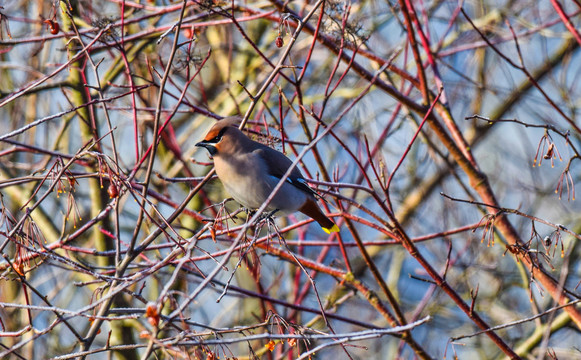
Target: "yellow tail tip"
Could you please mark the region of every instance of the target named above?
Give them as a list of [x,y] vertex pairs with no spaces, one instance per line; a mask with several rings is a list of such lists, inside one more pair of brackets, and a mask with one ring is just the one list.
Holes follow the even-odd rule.
[[328,234],[336,232],[339,232],[340,230],[336,224],[334,224],[331,228],[327,228],[323,227],[321,228]]

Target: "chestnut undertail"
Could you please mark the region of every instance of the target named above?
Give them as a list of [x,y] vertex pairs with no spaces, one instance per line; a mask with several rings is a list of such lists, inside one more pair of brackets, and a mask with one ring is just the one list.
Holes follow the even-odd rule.
[[298,211],[310,217],[318,223],[327,234],[334,232],[339,232],[338,226],[323,213],[318,206],[315,201],[309,199],[305,203]]

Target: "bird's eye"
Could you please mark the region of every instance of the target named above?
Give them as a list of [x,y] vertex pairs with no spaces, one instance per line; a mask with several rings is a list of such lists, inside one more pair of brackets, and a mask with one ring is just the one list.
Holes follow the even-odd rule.
[[216,143],[220,142],[222,138],[224,133],[225,133],[227,129],[226,127],[222,129],[221,129],[217,135],[216,137],[215,137],[210,140],[211,143]]

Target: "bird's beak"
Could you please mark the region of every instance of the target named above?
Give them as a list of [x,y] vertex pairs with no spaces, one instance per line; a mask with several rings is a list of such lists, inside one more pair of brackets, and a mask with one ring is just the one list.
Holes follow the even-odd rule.
[[199,147],[203,147],[207,149],[211,156],[215,155],[217,152],[217,148],[216,150],[215,144],[211,143],[208,142],[204,140],[205,141],[198,142],[195,146]]

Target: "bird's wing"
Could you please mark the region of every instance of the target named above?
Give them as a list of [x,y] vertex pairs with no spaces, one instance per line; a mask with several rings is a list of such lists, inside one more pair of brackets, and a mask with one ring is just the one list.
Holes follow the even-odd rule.
[[[292,161],[282,153],[264,145],[261,146],[257,149],[254,152],[261,157],[265,163],[268,174],[279,179],[282,178],[292,164]],[[286,180],[288,182],[299,189],[309,194],[319,197],[319,195],[310,187],[297,166],[296,166]]]

